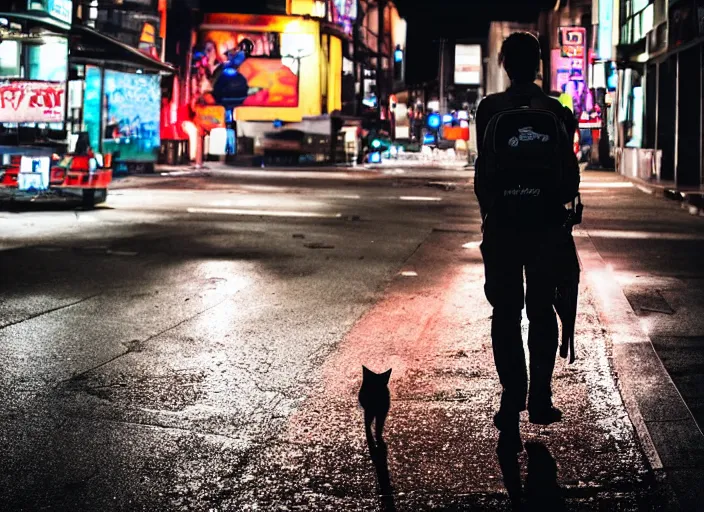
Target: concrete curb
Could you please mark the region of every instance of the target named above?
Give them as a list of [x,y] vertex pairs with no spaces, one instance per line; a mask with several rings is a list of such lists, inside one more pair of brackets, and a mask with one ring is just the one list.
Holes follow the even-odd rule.
[[634,184],[636,188],[645,193],[654,196],[671,200],[680,201],[682,209],[687,209],[691,215],[704,217],[704,192],[680,191],[668,186],[661,184],[649,182],[640,178],[627,176],[616,173],[615,175]]
[[[697,481],[697,474],[704,462],[704,437],[694,418],[656,352],[648,335],[644,332],[636,315],[618,283],[596,249],[587,230],[575,230],[575,238],[586,283],[593,292],[600,321],[612,341],[613,358],[612,362],[619,390],[647,460],[659,479],[664,479],[668,491],[675,494],[684,508],[691,491],[687,488]],[[671,473],[676,474],[678,481],[673,484],[669,477]],[[683,472],[690,476],[692,480],[682,476]]]

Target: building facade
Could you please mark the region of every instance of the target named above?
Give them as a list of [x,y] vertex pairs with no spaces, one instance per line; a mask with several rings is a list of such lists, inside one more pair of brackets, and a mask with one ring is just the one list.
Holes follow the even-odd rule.
[[215,139],[211,133],[214,128],[233,141],[228,150],[243,155],[254,154],[267,134],[284,126],[334,138],[339,124],[368,115],[387,120],[391,117],[391,95],[396,85],[403,82],[402,72],[405,55],[405,23],[391,1],[376,2],[349,0],[271,0],[267,2],[227,5],[204,1],[197,8],[182,1],[176,16],[193,20],[188,40],[178,35],[178,48],[171,45],[169,51],[182,64],[170,106],[170,121],[175,124],[183,124],[190,140],[192,158],[198,156],[194,148],[202,134],[208,136],[205,154],[222,154],[211,144]]
[[[8,11],[0,14],[0,77],[4,100],[0,105],[0,146],[51,148],[57,153],[72,152],[79,146],[112,155],[116,172],[136,167],[153,166],[160,151],[160,76],[172,72],[172,68],[162,62],[159,55],[161,48],[159,5],[139,2],[121,4],[117,12],[113,8],[119,3],[93,0],[84,3],[67,0],[13,0]],[[118,18],[124,22],[119,28],[113,21]]]
[[669,183],[679,189],[696,189],[702,187],[704,169],[702,143],[704,109],[702,100],[704,31],[704,0],[621,0],[616,2],[615,13],[618,17],[616,50],[619,67],[618,78],[619,85],[618,114],[616,121],[619,151],[619,171],[626,175]]

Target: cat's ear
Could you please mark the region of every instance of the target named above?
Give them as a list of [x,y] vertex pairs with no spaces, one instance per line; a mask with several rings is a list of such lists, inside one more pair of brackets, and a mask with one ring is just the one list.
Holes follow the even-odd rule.
[[363,376],[369,376],[375,374],[365,366],[364,365],[362,366],[363,370]]
[[391,375],[392,369],[390,369],[388,370],[382,374],[381,375],[381,376],[385,381],[388,384]]

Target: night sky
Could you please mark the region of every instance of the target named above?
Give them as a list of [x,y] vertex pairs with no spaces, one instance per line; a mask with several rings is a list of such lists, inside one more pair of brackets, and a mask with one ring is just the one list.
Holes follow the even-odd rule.
[[411,84],[434,79],[437,75],[438,64],[437,49],[438,38],[457,39],[486,38],[490,20],[507,20],[534,21],[540,8],[549,8],[554,5],[555,0],[394,0],[401,14],[408,22],[407,82]]

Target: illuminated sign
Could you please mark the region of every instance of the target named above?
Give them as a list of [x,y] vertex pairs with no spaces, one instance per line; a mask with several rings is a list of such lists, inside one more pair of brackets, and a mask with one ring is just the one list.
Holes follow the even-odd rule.
[[455,61],[454,80],[456,84],[473,85],[481,85],[482,58],[481,49],[480,45],[464,45],[458,44],[455,48]]
[[226,112],[224,107],[216,105],[212,105],[210,106],[196,106],[195,113],[194,123],[202,129],[207,132],[217,128],[225,128]]
[[586,29],[583,27],[560,27],[560,47],[561,57],[570,59],[569,65],[570,77],[571,80],[584,80],[586,76],[587,62]]
[[20,169],[18,177],[18,188],[21,190],[44,190],[48,189],[49,183],[50,161],[49,157],[42,157],[22,156],[20,165]]
[[599,20],[598,33],[598,55],[601,60],[611,60],[613,56],[612,39],[613,41],[613,0],[599,0],[598,7]]
[[201,33],[202,44],[197,48],[193,71],[193,75],[197,80],[197,85],[194,89],[197,103],[201,105],[220,105],[230,109],[242,106],[259,107],[297,107],[299,99],[299,71],[301,59],[307,57],[307,49],[303,47],[312,39],[308,34],[281,34],[280,44],[277,44],[279,34],[218,31],[205,31]]
[[357,18],[357,0],[330,0],[328,13],[329,17],[329,21],[341,27],[344,32],[350,35],[352,35],[354,23]]
[[25,81],[6,81],[0,83],[0,122],[9,123],[40,122],[62,122],[64,118],[64,110],[66,86],[65,82]]
[[29,0],[27,9],[30,11],[42,11],[47,13],[51,17],[62,22],[69,24],[72,22],[72,0]]

